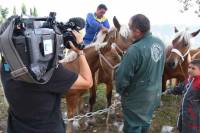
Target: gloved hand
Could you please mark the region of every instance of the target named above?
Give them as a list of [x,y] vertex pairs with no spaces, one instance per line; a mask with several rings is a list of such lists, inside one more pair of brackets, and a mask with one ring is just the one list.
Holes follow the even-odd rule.
[[103,26],[102,25],[101,31],[104,33],[108,33],[108,29]]

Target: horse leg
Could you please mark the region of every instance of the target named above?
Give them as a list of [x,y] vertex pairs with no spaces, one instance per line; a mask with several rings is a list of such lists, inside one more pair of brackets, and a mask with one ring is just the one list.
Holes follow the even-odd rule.
[[78,98],[78,113],[84,113],[84,110],[83,99],[80,95]]
[[89,112],[92,112],[93,110],[93,105],[95,104],[96,100],[96,86],[95,77],[95,73],[93,76],[93,85],[90,89],[90,93],[89,104]]
[[111,105],[112,95],[113,84],[109,82],[110,83],[106,83],[106,91],[107,103],[107,107],[109,107]]
[[168,76],[165,71],[164,71],[162,79],[162,91],[163,93],[166,89],[166,83],[168,79]]
[[[96,100],[96,87],[95,74],[93,76],[93,85],[90,89],[90,93],[89,104],[89,112],[92,112],[93,110],[93,105],[95,104]],[[95,117],[91,116],[88,120],[88,123],[87,124],[93,125],[97,122],[96,121]]]
[[[80,94],[78,101],[78,108],[77,106],[78,110],[77,112],[79,113],[77,114],[82,114],[83,115],[85,113],[84,108],[84,104],[82,96]],[[85,118],[84,118],[80,120],[80,129],[84,130],[87,129],[88,125],[85,120]]]
[[[106,82],[106,91],[107,103],[107,107],[110,107],[111,106],[112,96],[112,92],[113,86],[112,82],[108,82],[107,84]],[[108,124],[110,120],[110,117],[114,118],[111,120],[116,120],[115,117],[115,109],[113,109],[109,111],[107,115],[106,125],[107,124]]]
[[[73,117],[76,113],[77,109],[76,110],[77,106],[77,102],[78,104],[77,100],[77,96],[75,95],[71,96],[66,96],[67,110],[67,117],[68,119],[73,118]],[[73,133],[74,132],[73,129],[73,121],[68,121],[67,124],[66,133]]]

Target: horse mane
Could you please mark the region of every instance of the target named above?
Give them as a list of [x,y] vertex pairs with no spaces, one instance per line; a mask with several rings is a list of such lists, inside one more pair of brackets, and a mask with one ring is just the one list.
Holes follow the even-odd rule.
[[98,43],[102,43],[104,40],[106,36],[106,33],[104,33],[101,31],[100,30],[96,37],[96,41],[94,42]]
[[95,47],[96,52],[97,51],[100,50],[100,49],[105,47],[107,44],[107,42],[100,43],[96,42],[94,43],[92,43],[90,47]]
[[78,56],[78,54],[72,50],[68,49],[66,49],[65,51],[64,60],[63,58],[60,62],[59,60],[60,63],[65,62],[70,62],[75,60]]
[[180,38],[178,40],[179,43],[182,39],[189,45],[187,46],[191,46],[191,40],[190,42],[191,36],[191,35],[188,31],[188,29],[185,29],[185,30],[176,34],[175,37],[176,38],[180,36]]

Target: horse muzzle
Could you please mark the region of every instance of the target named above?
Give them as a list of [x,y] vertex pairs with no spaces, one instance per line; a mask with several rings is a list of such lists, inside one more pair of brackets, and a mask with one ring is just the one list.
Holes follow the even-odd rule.
[[172,69],[175,69],[177,67],[178,63],[175,61],[169,61],[168,63],[167,61],[167,66]]

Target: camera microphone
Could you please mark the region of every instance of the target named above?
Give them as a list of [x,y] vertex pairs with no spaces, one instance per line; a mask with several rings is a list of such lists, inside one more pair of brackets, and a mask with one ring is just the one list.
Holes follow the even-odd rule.
[[85,26],[85,20],[83,18],[79,17],[73,17],[75,18],[70,18],[68,22],[69,23],[74,24],[74,26],[76,29],[74,30],[78,31],[82,30]]

